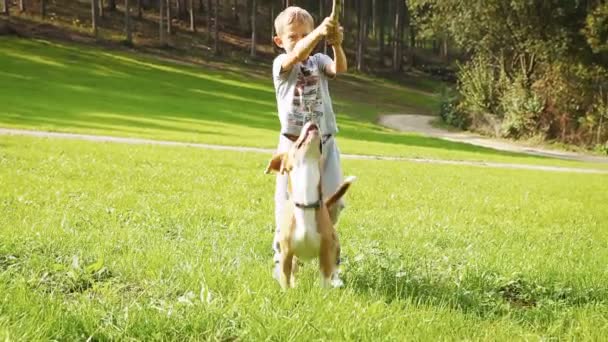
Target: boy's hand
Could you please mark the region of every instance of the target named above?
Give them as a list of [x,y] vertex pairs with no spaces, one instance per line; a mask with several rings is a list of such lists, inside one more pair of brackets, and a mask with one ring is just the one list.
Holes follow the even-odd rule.
[[327,37],[332,34],[335,30],[335,29],[337,22],[335,21],[330,17],[326,17],[323,21],[317,28],[319,34],[324,37]]
[[342,44],[344,37],[343,31],[343,27],[339,26],[338,26],[326,37],[327,41],[330,45],[339,46]]

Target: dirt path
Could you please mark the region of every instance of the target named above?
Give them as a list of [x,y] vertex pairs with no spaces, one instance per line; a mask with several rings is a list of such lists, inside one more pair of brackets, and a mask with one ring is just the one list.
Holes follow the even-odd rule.
[[[62,139],[81,140],[99,142],[105,142],[129,144],[169,146],[190,147],[215,150],[262,153],[270,155],[274,152],[274,149],[206,144],[156,140],[147,139],[93,135],[28,130],[0,128],[0,136],[7,135],[27,136],[45,138]],[[553,166],[503,163],[495,162],[463,161],[417,158],[394,157],[348,154],[342,154],[343,159],[402,161],[420,163],[426,163],[452,165],[460,165],[495,168],[510,169],[518,169],[557,172],[595,174],[608,174],[608,170],[595,169],[589,168],[576,168]]]
[[608,157],[593,156],[580,153],[545,149],[520,145],[512,142],[488,138],[466,132],[451,132],[433,127],[430,122],[436,117],[425,115],[400,114],[396,115],[384,115],[379,118],[379,124],[400,131],[421,133],[426,135],[451,141],[465,143],[505,151],[541,156],[587,162],[608,163]]

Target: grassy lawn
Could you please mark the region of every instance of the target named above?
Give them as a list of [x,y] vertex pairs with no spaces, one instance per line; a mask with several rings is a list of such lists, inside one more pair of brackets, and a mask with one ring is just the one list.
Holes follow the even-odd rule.
[[[343,244],[345,289],[320,291],[314,264],[304,266],[297,289],[283,294],[270,276],[271,261],[273,177],[262,174],[267,155],[209,151],[196,149],[97,143],[2,136],[0,146],[0,340],[169,340],[232,339],[247,340],[345,340],[528,339],[603,339],[608,333],[608,221],[606,175],[584,175],[380,161],[344,161],[345,173],[360,177],[347,196],[348,206],[338,227]],[[125,92],[120,96],[135,96],[135,92]]]
[[[217,67],[194,67],[128,53],[52,42],[0,37],[0,104],[0,126],[7,127],[134,137],[245,146],[274,147],[277,141],[278,123],[274,93],[269,72],[270,67],[264,68],[221,64]],[[343,76],[331,85],[340,128],[340,145],[343,153],[352,153],[466,160],[479,160],[521,163],[562,165],[584,167],[588,164],[526,156],[411,134],[402,134],[374,125],[378,113],[434,113],[438,106],[438,98],[428,90],[433,87],[424,81],[419,88],[401,86],[392,82],[359,75]]]

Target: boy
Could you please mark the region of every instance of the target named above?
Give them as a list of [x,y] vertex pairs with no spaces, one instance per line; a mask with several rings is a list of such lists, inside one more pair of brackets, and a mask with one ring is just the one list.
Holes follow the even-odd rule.
[[[275,44],[286,52],[276,57],[273,63],[273,78],[276,94],[281,130],[277,153],[286,152],[297,138],[303,125],[310,120],[316,121],[322,135],[324,163],[322,173],[322,189],[324,199],[334,193],[342,182],[342,173],[340,165],[340,155],[334,137],[338,131],[330,97],[327,80],[332,79],[339,73],[347,72],[347,61],[342,47],[343,33],[337,22],[328,17],[315,29],[312,16],[302,8],[291,6],[279,14],[275,20],[276,35],[274,39]],[[283,209],[288,198],[287,187],[287,175],[277,175],[275,195],[275,211],[276,229],[273,244],[275,268],[272,275],[275,279],[279,280],[279,248],[278,244],[279,230]],[[320,53],[310,56],[311,52],[324,37],[331,46],[335,56],[333,60],[328,56]],[[341,200],[329,211],[334,226],[344,204]],[[337,271],[332,278],[332,284],[337,287],[343,286]]]

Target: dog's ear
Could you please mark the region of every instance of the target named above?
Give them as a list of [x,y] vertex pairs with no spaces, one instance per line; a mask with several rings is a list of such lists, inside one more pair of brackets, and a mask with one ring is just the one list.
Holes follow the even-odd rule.
[[273,156],[266,167],[265,174],[268,174],[274,171],[274,172],[283,174],[285,170],[285,166],[284,166],[286,155],[286,153],[281,153]]

